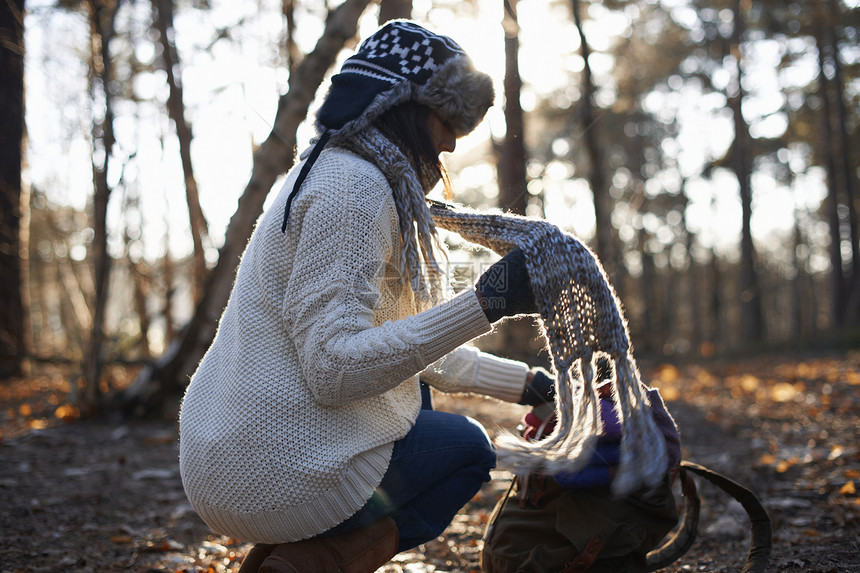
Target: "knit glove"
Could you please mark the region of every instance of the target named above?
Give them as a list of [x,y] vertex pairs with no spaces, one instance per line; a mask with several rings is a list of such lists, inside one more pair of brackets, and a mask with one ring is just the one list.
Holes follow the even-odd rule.
[[538,312],[533,291],[525,264],[525,258],[523,252],[517,248],[511,251],[485,271],[477,282],[475,287],[482,300],[482,308],[489,321],[493,323],[505,317],[523,314],[534,314]]
[[523,390],[522,395],[518,403],[522,405],[537,406],[546,403],[554,403],[555,397],[555,381],[543,368],[536,368],[532,370],[533,374],[531,381],[527,384]]

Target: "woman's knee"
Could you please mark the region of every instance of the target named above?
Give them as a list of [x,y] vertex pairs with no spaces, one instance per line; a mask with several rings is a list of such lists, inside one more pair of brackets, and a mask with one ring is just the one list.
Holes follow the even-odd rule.
[[472,417],[464,416],[464,426],[469,434],[474,448],[477,450],[477,461],[488,471],[496,466],[496,451],[491,439],[483,425]]
[[442,456],[443,466],[447,466],[452,470],[457,467],[468,466],[476,466],[488,471],[496,465],[496,452],[489,435],[481,423],[471,417],[445,412],[423,410],[420,414],[412,435],[407,437],[403,444],[395,449],[395,456],[398,457],[411,449],[411,455],[432,456]]

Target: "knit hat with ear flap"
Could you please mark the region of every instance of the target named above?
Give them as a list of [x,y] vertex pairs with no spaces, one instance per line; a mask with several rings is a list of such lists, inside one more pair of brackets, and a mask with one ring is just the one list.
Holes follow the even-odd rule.
[[487,74],[477,71],[463,49],[449,37],[433,33],[414,22],[406,20],[391,20],[363,42],[357,52],[345,61],[339,73],[333,76],[328,93],[316,116],[316,126],[320,135],[298,177],[286,204],[283,226],[285,231],[291,203],[317,157],[330,138],[336,143],[359,133],[389,109],[399,104],[412,101],[428,106],[460,137],[471,132],[483,118],[494,99],[492,80]]
[[355,54],[345,61],[339,73],[332,77],[331,86],[324,102],[317,114],[317,126],[320,132],[330,129],[345,135],[359,131],[388,109],[400,103],[412,100],[430,107],[460,136],[470,133],[482,119],[493,102],[494,93],[490,76],[476,70],[462,48],[450,38],[431,32],[410,20],[392,20],[363,42]]

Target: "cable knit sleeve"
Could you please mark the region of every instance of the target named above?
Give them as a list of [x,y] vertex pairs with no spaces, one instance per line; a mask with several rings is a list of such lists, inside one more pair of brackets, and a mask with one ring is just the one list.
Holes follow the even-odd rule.
[[506,359],[482,352],[476,348],[464,344],[431,365],[421,375],[421,379],[440,391],[448,393],[474,393],[492,397],[508,402],[516,403],[520,400],[526,381],[529,368],[525,363]]
[[293,266],[284,300],[283,314],[291,338],[296,346],[302,371],[316,400],[326,406],[337,406],[384,393],[464,343],[489,331],[490,327],[474,292],[466,292],[414,316],[375,324],[375,318],[384,302],[386,268],[397,263],[392,257],[399,245],[396,216],[390,190],[381,175],[364,169],[350,169],[343,176],[318,178],[315,185],[327,187],[302,198],[306,205],[299,209],[301,220]]

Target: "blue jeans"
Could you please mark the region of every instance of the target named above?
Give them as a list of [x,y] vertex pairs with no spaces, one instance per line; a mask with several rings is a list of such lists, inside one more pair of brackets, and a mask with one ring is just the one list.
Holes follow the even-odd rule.
[[485,430],[477,421],[461,415],[422,409],[414,426],[406,436],[395,443],[389,467],[380,485],[366,505],[350,518],[322,535],[326,537],[342,533],[370,524],[385,515],[390,515],[396,523],[400,534],[399,551],[404,551],[436,538],[443,532],[456,514],[490,478],[490,470],[495,467],[496,459],[495,451]]

